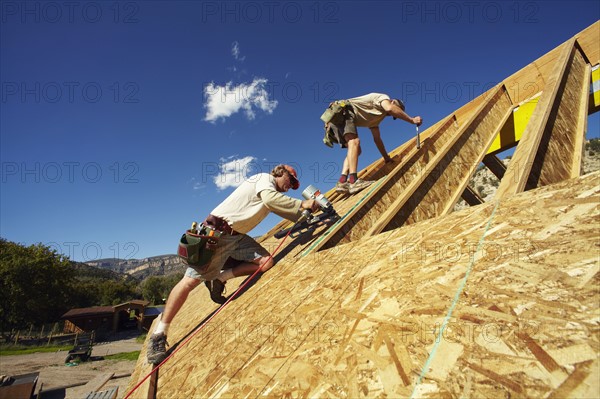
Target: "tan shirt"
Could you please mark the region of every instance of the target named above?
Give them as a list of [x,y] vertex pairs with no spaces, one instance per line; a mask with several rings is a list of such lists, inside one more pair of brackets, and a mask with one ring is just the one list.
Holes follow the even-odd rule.
[[388,114],[382,107],[380,103],[384,100],[390,100],[389,95],[378,93],[371,93],[359,97],[348,99],[348,100],[353,106],[356,115],[354,121],[356,127],[377,127]]
[[261,173],[248,178],[238,187],[220,204],[210,214],[225,219],[232,228],[239,233],[248,233],[262,221],[272,211],[281,216],[290,220],[295,221],[300,214],[300,209],[301,201],[284,195],[276,191],[275,177],[267,173]]

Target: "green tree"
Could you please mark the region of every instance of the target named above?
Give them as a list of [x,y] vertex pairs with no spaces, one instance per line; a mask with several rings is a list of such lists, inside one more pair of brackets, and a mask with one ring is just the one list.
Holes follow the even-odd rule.
[[124,281],[113,281],[107,280],[98,283],[98,296],[96,302],[97,303],[102,306],[108,306],[115,305],[126,302],[135,298],[135,288],[130,286]]
[[143,281],[142,288],[142,294],[145,300],[146,300],[153,304],[157,304],[162,303],[164,285],[161,278],[157,276],[150,276]]
[[69,260],[48,247],[41,244],[37,244],[26,247],[0,238],[0,314],[1,328],[3,332],[9,332],[13,329],[24,328],[31,324],[41,324],[55,321],[71,307],[73,296],[72,284],[75,276],[74,271]]
[[590,149],[595,152],[600,152],[600,139],[596,138],[589,140],[589,143],[586,144],[586,148]]
[[164,276],[151,276],[146,278],[141,285],[141,293],[144,299],[155,305],[162,304],[164,299],[168,296],[173,287],[182,279],[182,275],[178,273],[179,274],[172,274]]
[[108,306],[123,303],[139,297],[136,280],[130,277],[125,277],[121,274],[113,271],[101,269],[84,264],[79,263],[74,265],[76,272],[76,283],[74,287],[74,294],[75,298],[74,307]]

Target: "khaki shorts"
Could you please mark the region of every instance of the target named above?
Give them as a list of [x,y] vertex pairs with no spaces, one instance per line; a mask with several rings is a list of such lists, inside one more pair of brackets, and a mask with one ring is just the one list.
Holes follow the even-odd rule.
[[337,124],[330,123],[329,127],[340,144],[342,148],[347,148],[347,143],[344,136],[346,134],[354,134],[358,136],[357,128],[354,121],[355,115],[353,109],[347,108],[344,113],[344,118],[342,122]]
[[221,270],[226,262],[230,257],[236,260],[250,262],[262,257],[269,256],[268,251],[246,234],[230,235],[225,234],[220,237],[218,246],[208,266],[200,270],[194,267],[188,267],[184,276],[199,280],[206,281],[215,279],[220,274]]

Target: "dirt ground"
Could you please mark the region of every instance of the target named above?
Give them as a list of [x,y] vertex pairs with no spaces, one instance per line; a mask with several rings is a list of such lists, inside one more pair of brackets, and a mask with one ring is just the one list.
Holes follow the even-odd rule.
[[129,378],[135,366],[135,361],[99,360],[98,358],[113,354],[130,352],[140,350],[142,343],[137,343],[135,337],[111,342],[94,344],[91,361],[80,363],[75,366],[65,366],[65,360],[68,351],[60,351],[49,353],[37,353],[24,355],[6,356],[0,357],[0,374],[9,376],[35,372],[40,372],[39,380],[42,384],[42,399],[54,399],[63,398],[72,399],[85,397],[88,392],[82,392],[84,384],[103,374],[112,373],[122,378],[114,378],[108,381],[105,387],[119,386],[118,398],[124,397]]

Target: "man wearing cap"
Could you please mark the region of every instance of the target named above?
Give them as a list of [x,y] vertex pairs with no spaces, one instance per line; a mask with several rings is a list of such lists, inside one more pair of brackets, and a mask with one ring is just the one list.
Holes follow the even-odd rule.
[[331,104],[330,109],[334,103],[342,106],[341,117],[335,118],[326,124],[326,144],[331,145],[327,139],[328,135],[343,148],[348,148],[343,164],[342,173],[336,187],[336,191],[354,194],[374,183],[357,178],[358,158],[361,152],[360,140],[357,131],[357,127],[368,127],[371,131],[375,143],[386,163],[393,161],[388,154],[380,135],[379,125],[384,118],[389,115],[395,119],[399,118],[405,121],[419,126],[422,122],[421,116],[411,117],[406,113],[403,102],[398,99],[390,99],[389,95],[378,93],[372,93],[346,100],[340,100]]
[[[259,269],[265,271],[271,268],[274,262],[268,251],[247,234],[272,212],[291,221],[297,221],[305,208],[312,211],[318,210],[318,204],[313,200],[301,200],[292,198],[283,194],[291,188],[295,190],[299,187],[296,170],[288,165],[278,165],[269,173],[259,173],[248,178],[209,214],[204,223],[222,232],[217,248],[209,264],[201,270],[189,266],[181,281],[174,287],[170,293],[159,323],[151,336],[147,356],[149,363],[158,364],[166,357],[167,331],[171,322],[186,300],[190,292],[203,281],[209,289],[212,301],[223,304],[226,300],[223,295],[226,280],[236,277],[251,275]],[[222,270],[225,263],[230,257],[238,262],[233,268]]]

